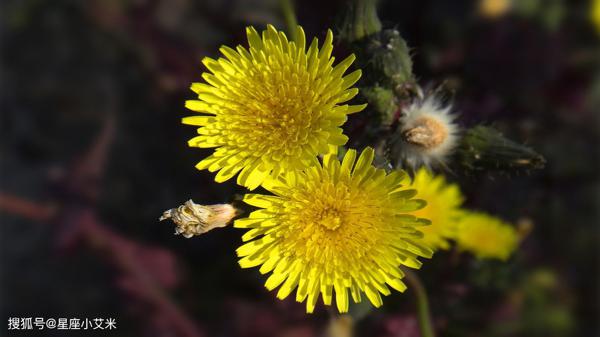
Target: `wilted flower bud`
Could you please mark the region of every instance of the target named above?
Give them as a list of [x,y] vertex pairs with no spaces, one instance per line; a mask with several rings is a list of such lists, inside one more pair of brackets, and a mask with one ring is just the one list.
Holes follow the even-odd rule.
[[167,210],[163,214],[159,219],[160,221],[170,219],[177,225],[175,232],[176,235],[180,234],[187,238],[203,234],[215,228],[223,227],[227,226],[236,215],[239,214],[236,208],[229,204],[202,205],[196,204],[190,199],[179,207]]
[[405,164],[415,169],[421,166],[429,167],[442,165],[451,152],[455,149],[458,138],[458,127],[454,122],[454,116],[450,113],[451,107],[442,105],[434,95],[416,101],[403,110],[400,119],[397,133],[392,137],[390,149],[390,156],[401,165]]

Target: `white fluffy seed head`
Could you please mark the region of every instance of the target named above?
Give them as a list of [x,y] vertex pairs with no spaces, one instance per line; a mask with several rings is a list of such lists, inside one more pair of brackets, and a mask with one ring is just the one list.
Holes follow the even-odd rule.
[[414,169],[424,166],[430,168],[440,166],[445,166],[445,162],[456,147],[459,139],[459,128],[454,121],[456,116],[451,113],[451,105],[443,105],[438,98],[432,95],[415,101],[409,106],[403,109],[399,122],[399,133],[391,148],[392,153],[398,160]]

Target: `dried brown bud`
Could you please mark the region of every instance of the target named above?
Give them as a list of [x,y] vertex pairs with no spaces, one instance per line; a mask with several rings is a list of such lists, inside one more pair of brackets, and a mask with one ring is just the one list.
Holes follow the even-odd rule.
[[213,229],[227,226],[235,216],[239,214],[236,208],[229,204],[202,205],[196,204],[191,199],[176,208],[166,210],[158,220],[162,221],[170,218],[177,226],[175,230],[176,235],[180,234],[187,238],[203,234]]

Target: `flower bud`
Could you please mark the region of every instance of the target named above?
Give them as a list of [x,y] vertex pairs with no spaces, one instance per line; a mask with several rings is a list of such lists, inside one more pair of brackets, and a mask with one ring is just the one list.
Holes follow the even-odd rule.
[[215,228],[224,227],[228,225],[235,216],[239,214],[236,208],[229,204],[202,205],[196,204],[191,199],[176,208],[166,210],[158,220],[162,221],[170,218],[176,225],[175,234],[180,234],[187,238],[203,234]]
[[456,150],[456,162],[463,170],[472,171],[502,171],[540,169],[545,166],[545,160],[543,156],[537,153],[532,149],[524,145],[515,142],[505,137],[497,130],[493,128],[479,125],[465,131],[464,136]]
[[340,38],[350,43],[362,40],[367,37],[380,31],[382,27],[381,23],[377,15],[376,0],[352,0],[347,3],[345,10],[342,16],[340,25]]

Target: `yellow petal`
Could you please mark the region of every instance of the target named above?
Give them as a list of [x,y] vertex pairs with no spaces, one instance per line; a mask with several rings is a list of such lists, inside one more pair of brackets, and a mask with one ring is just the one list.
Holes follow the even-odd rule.
[[336,303],[338,310],[340,313],[344,313],[348,311],[349,304],[348,297],[347,289],[341,284],[341,282],[334,283],[334,284],[336,296]]
[[258,194],[246,194],[243,199],[244,202],[250,205],[262,208],[268,208],[276,204],[280,204],[282,201],[282,199],[278,197]]
[[265,287],[270,291],[276,288],[287,278],[287,274],[279,274],[273,273],[267,280],[265,284]]
[[367,283],[364,290],[367,297],[374,306],[378,308],[379,307],[383,304],[381,297],[379,293],[372,285],[368,284]]
[[211,108],[207,103],[201,101],[195,100],[189,100],[185,102],[185,107],[193,111],[207,113],[212,113]]

